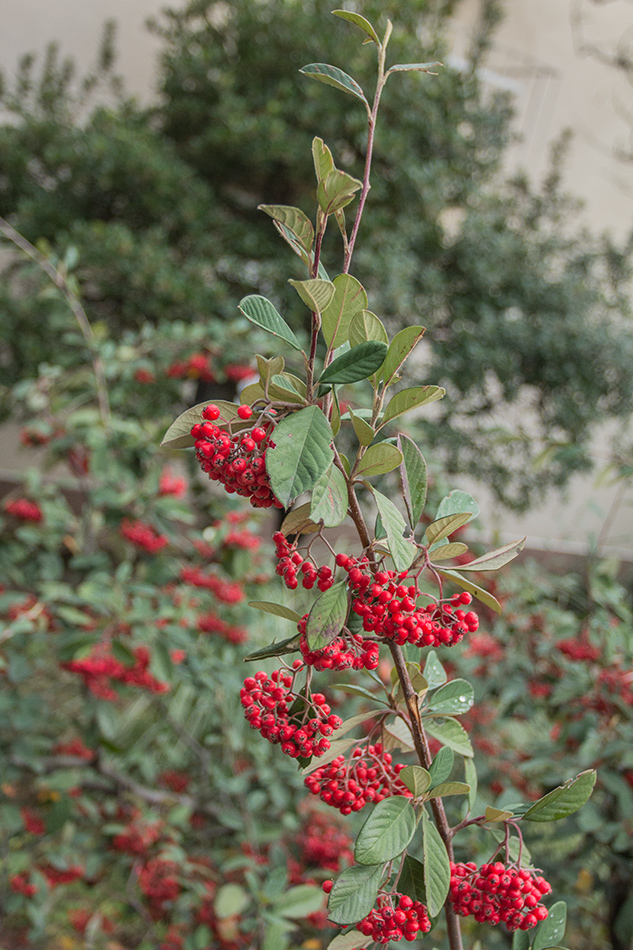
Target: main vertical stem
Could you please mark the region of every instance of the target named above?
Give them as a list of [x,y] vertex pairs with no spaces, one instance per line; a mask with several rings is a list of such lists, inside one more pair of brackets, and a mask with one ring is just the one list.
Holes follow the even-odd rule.
[[[428,770],[432,762],[432,758],[425,732],[421,723],[418,706],[418,697],[412,686],[401,647],[394,643],[389,643],[389,648],[392,655],[409,714],[410,726],[416,751],[421,765]],[[450,861],[454,860],[451,831],[441,799],[431,799],[430,803],[438,831],[445,845]],[[450,950],[463,950],[463,945],[459,917],[454,913],[451,903],[447,900],[444,907],[449,941]]]

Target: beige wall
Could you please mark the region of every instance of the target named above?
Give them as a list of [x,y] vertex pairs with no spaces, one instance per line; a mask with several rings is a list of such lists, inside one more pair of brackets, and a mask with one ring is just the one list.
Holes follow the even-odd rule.
[[[517,127],[523,138],[509,157],[509,167],[525,166],[533,176],[541,176],[546,166],[549,144],[565,127],[571,126],[575,133],[566,181],[569,188],[586,201],[585,220],[595,228],[607,228],[621,236],[633,225],[633,167],[616,162],[613,149],[628,144],[628,126],[621,113],[625,105],[633,113],[633,89],[615,72],[586,53],[585,45],[591,42],[606,50],[614,49],[624,32],[633,37],[633,8],[628,0],[594,3],[590,0],[506,0],[506,18],[496,37],[488,65],[488,80],[516,92]],[[0,0],[0,66],[11,72],[21,54],[55,39],[85,67],[92,62],[103,20],[114,17],[119,23],[119,69],[127,79],[128,89],[147,101],[154,87],[154,57],[159,44],[143,27],[146,17],[157,14],[163,5],[155,0]],[[548,504],[520,519],[497,511],[488,499],[484,523],[494,527],[502,539],[528,533],[530,545],[571,550],[583,549],[589,534],[598,534],[617,488],[594,490],[593,478],[575,479],[566,501],[554,496]],[[633,555],[633,507],[621,506],[608,537],[612,550]],[[463,55],[478,4],[476,0],[464,0],[454,25],[453,63]],[[5,439],[1,468],[20,466],[19,457],[8,451]],[[597,454],[604,453],[604,438],[595,445]],[[178,0],[170,0],[169,6],[178,6]],[[486,489],[476,488],[480,498]]]

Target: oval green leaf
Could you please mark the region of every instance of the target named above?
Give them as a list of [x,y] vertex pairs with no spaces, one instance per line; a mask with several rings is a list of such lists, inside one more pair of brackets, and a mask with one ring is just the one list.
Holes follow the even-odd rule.
[[471,517],[476,518],[479,514],[479,506],[475,500],[469,493],[456,489],[449,492],[449,494],[443,498],[438,507],[434,520],[436,520],[449,515],[467,512],[471,512]]
[[458,573],[452,570],[436,568],[437,572],[442,578],[453,581],[457,585],[471,594],[487,606],[488,606],[496,612],[501,613],[502,609],[501,605],[497,599],[491,594],[468,579],[464,578]]
[[531,805],[523,816],[524,819],[534,821],[554,821],[567,817],[579,809],[589,799],[596,781],[596,770],[587,770],[579,775],[574,779],[555,789]]
[[344,476],[337,467],[333,465],[319,480],[313,490],[310,514],[314,521],[323,521],[324,527],[335,527],[342,523],[347,515],[348,503],[347,485]]
[[310,510],[311,506],[309,502],[292,510],[283,520],[280,530],[286,536],[293,534],[304,534],[313,533],[319,530],[319,525],[315,524],[310,518]]
[[352,318],[350,325],[349,336],[349,340],[352,348],[364,342],[372,340],[389,344],[388,336],[384,326],[378,317],[368,310],[363,310]]
[[261,295],[248,295],[241,300],[238,306],[239,310],[249,321],[270,333],[282,339],[298,351],[302,349],[294,333],[269,300]]
[[373,440],[375,433],[371,426],[366,421],[356,414],[350,408],[348,411],[356,435],[361,445],[366,446],[370,445]]
[[563,901],[558,901],[549,910],[548,918],[541,922],[537,929],[532,946],[532,950],[543,950],[560,945],[565,932],[567,913],[566,903]]
[[341,274],[336,277],[333,282],[335,290],[331,300],[322,313],[322,331],[328,346],[333,349],[348,341],[351,321],[355,315],[367,307],[367,295],[363,287],[356,278],[348,274]]
[[426,900],[428,912],[431,917],[436,917],[443,908],[450,886],[450,863],[446,848],[435,826],[423,808],[422,817],[424,877],[426,893]]
[[335,292],[334,283],[316,278],[302,281],[290,279],[288,282],[296,291],[302,300],[311,311],[320,313],[327,308]]
[[431,778],[431,789],[445,782],[449,777],[452,771],[454,762],[454,755],[453,750],[447,747],[441,747],[435,756],[429,770]]
[[444,388],[432,385],[428,385],[401,390],[393,396],[386,408],[380,427],[415,408],[429,404],[442,398],[447,393]]
[[398,332],[390,344],[387,355],[381,370],[381,375],[385,384],[390,385],[398,371],[424,334],[425,328],[421,326],[409,326]]
[[428,685],[429,690],[433,690],[443,685],[447,680],[447,675],[434,650],[432,650],[428,652],[423,673]]
[[342,171],[335,169],[327,174],[319,183],[317,189],[317,197],[320,207],[326,215],[332,214],[343,208],[353,200],[355,194],[362,186],[362,182]]
[[387,535],[387,540],[390,553],[397,571],[404,571],[410,567],[417,553],[417,549],[414,544],[404,538],[403,534],[406,529],[406,524],[403,516],[391,500],[374,489],[374,495],[382,522]]
[[479,571],[498,570],[516,557],[520,553],[524,546],[526,538],[513,542],[509,543],[500,548],[490,552],[464,565],[460,565],[460,570],[471,571]]
[[291,888],[280,896],[274,903],[274,912],[285,918],[294,919],[303,918],[319,910],[323,903],[323,893],[322,889],[312,885],[303,884]]
[[435,691],[429,702],[429,711],[437,715],[457,715],[468,712],[474,704],[474,690],[470,683],[463,679],[454,679]]
[[428,791],[424,797],[425,801],[437,798],[448,797],[456,795],[467,795],[470,791],[470,785],[460,782],[445,782],[438,785]]
[[318,63],[314,63],[306,66],[298,70],[304,75],[334,87],[350,94],[361,100],[369,110],[368,102],[360,85],[350,76],[342,70],[337,67],[328,64]]
[[[161,447],[176,448],[185,448],[194,446],[195,441],[191,435],[191,429],[194,424],[203,422],[202,411],[210,404],[211,400],[207,400],[188,409],[175,420],[168,429],[161,443]],[[237,418],[238,404],[221,400],[215,400],[215,404],[221,409],[220,426],[223,422],[229,422]]]
[[292,206],[259,204],[258,210],[264,211],[277,223],[281,224],[293,237],[307,256],[311,253],[314,237],[314,229],[312,223],[303,211]]
[[388,473],[398,467],[403,462],[403,456],[399,449],[387,442],[381,442],[374,445],[370,446],[359,462],[356,472],[358,478],[367,478]]
[[251,653],[244,657],[244,662],[248,662],[285,655],[289,653],[296,652],[300,646],[300,634],[295,635],[281,641],[274,641],[265,647]]
[[348,594],[346,581],[334,585],[319,596],[313,605],[308,616],[306,632],[310,650],[318,650],[328,645],[340,632],[346,620],[348,609]]
[[373,26],[367,19],[359,14],[345,10],[334,10],[333,14],[346,20],[352,23],[364,32],[375,42],[377,46],[380,46],[380,42]]
[[386,349],[385,344],[377,341],[367,341],[343,354],[333,361],[324,371],[319,380],[319,385],[347,384],[365,379],[374,373],[382,363]]
[[413,441],[407,436],[400,434],[397,440],[397,445],[403,455],[403,462],[400,468],[400,476],[403,496],[410,525],[414,530],[420,519],[425,505],[427,489],[427,468],[426,463],[420,451]]
[[427,770],[419,766],[414,765],[405,767],[399,774],[399,778],[412,793],[415,798],[419,798],[428,790],[431,783],[431,775]]
[[321,409],[316,406],[311,406],[292,414],[281,421],[274,429],[275,447],[266,451],[266,467],[274,494],[286,509],[293,499],[303,492],[311,490],[333,462],[332,435],[330,426]]
[[426,542],[429,546],[447,537],[470,520],[472,516],[469,512],[450,514],[431,523],[426,530]]
[[339,876],[335,882],[328,900],[328,916],[331,921],[340,925],[355,923],[367,916],[373,908],[382,879],[383,866],[373,867],[354,866],[344,871]]
[[473,749],[467,733],[463,728],[456,720],[448,718],[442,719],[434,719],[424,717],[424,725],[427,732],[443,744],[459,754],[470,758],[474,756]]
[[380,865],[398,856],[404,851],[414,835],[416,827],[416,818],[414,810],[409,800],[400,796],[385,799],[374,806],[372,812],[363,825],[356,840],[355,849],[355,859],[360,865]]
[[401,874],[398,883],[398,891],[406,895],[425,904],[426,900],[426,892],[424,880],[424,867],[422,862],[408,854],[404,860]]
[[270,614],[298,623],[302,616],[290,608],[277,604],[269,602],[254,602],[248,602],[248,606],[252,607],[266,613]]

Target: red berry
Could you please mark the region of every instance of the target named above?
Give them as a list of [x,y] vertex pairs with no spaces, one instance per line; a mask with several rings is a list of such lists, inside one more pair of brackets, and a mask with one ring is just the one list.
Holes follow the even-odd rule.
[[238,408],[237,413],[238,417],[243,420],[247,420],[251,418],[253,411],[251,407],[247,405],[242,405]]

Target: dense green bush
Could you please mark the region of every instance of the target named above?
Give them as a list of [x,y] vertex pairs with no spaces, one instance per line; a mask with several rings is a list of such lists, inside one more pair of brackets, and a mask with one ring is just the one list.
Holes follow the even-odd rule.
[[[71,243],[79,249],[79,274],[94,320],[117,330],[181,320],[213,328],[233,321],[237,299],[254,290],[281,300],[287,276],[275,258],[275,236],[256,207],[260,201],[306,205],[310,198],[309,143],[316,129],[336,149],[343,167],[357,175],[363,162],[360,118],[331,90],[296,89],[296,69],[311,60],[339,56],[362,80],[368,68],[350,36],[333,40],[326,26],[330,6],[321,0],[306,3],[197,0],[164,16],[156,27],[163,41],[159,105],[147,112],[121,97],[108,99],[105,88],[112,74],[112,51],[108,44],[86,90],[67,64],[50,55],[39,74],[30,59],[14,83],[7,82],[2,101],[13,115],[0,129],[0,211],[33,241],[46,238],[61,255]],[[428,327],[427,378],[447,388],[451,397],[423,431],[424,440],[441,453],[449,470],[480,474],[504,502],[520,506],[589,464],[587,442],[596,422],[631,411],[631,335],[624,321],[630,252],[582,231],[559,181],[558,167],[539,191],[522,179],[504,183],[499,170],[510,135],[510,102],[483,87],[477,71],[500,13],[496,0],[487,0],[467,72],[445,68],[423,93],[410,77],[386,92],[376,148],[376,174],[357,269],[380,315],[388,322],[423,322]],[[1,292],[4,377],[13,381],[38,363],[56,337],[41,303],[13,280]],[[408,0],[391,44],[402,61],[445,57],[447,20],[455,4]],[[380,4],[366,3],[366,14],[382,16]],[[334,244],[326,243],[323,263],[333,260]]]

